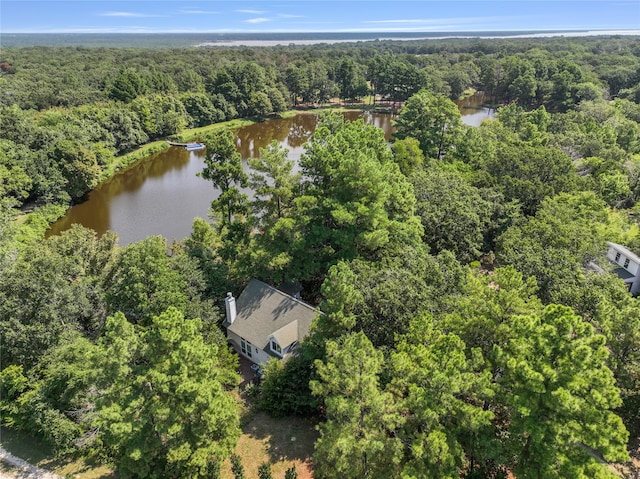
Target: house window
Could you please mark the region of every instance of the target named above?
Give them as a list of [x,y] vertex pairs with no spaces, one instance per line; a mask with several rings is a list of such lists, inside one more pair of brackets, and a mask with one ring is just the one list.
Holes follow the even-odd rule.
[[252,347],[251,343],[242,338],[241,339],[241,350],[243,354],[251,358],[252,356]]
[[626,258],[623,266],[625,269],[628,268],[630,261],[628,257],[627,260]]
[[272,351],[276,352],[277,354],[282,355],[282,350],[280,346],[276,341],[272,339],[271,342],[271,347]]
[[621,253],[619,252],[617,252],[615,256],[615,261],[616,263],[619,262],[620,256],[621,258]]

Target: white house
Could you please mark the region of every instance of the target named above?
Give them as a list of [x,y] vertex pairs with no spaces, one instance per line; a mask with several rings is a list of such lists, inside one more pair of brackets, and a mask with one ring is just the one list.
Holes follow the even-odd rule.
[[612,242],[608,242],[609,248],[607,253],[607,257],[610,261],[619,266],[612,271],[626,283],[629,290],[634,296],[640,293],[640,257],[623,246]]
[[223,324],[226,328],[228,338],[236,351],[256,364],[266,363],[271,357],[285,358],[293,352],[301,339],[307,335],[312,321],[320,312],[306,303],[260,281],[252,279],[236,300],[231,293],[226,294],[226,319]]

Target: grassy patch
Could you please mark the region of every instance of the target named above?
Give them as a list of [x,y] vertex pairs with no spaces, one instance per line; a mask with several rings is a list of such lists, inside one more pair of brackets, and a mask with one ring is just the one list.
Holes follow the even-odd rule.
[[14,225],[15,231],[15,240],[18,245],[24,246],[44,238],[45,233],[51,224],[65,214],[68,206],[57,204],[49,204],[36,208],[28,213],[17,217]]
[[106,166],[101,175],[101,181],[108,180],[118,171],[126,168],[141,160],[145,159],[158,152],[168,148],[170,146],[163,140],[146,144],[127,154],[115,158],[110,164]]
[[462,94],[460,95],[459,100],[462,100],[472,96],[476,94],[477,92],[477,90],[473,88],[469,88],[465,90],[464,90]]
[[10,453],[32,464],[36,464],[53,456],[53,452],[50,447],[31,437],[23,433],[0,426],[0,445]]
[[103,465],[88,463],[81,459],[79,460],[59,461],[53,460],[50,462],[44,462],[37,465],[49,470],[63,477],[72,477],[75,479],[115,479],[119,476],[110,468]]
[[[250,421],[243,425],[243,433],[238,442],[235,451],[242,459],[242,463],[245,469],[247,479],[258,479],[257,469],[262,463],[267,462],[271,464],[274,478],[279,479],[283,478],[286,470],[295,464],[299,479],[311,479],[313,475],[311,461],[314,443],[318,436],[314,422],[309,419],[293,417],[283,418],[272,418],[262,412],[254,412]],[[226,461],[222,469],[221,479],[234,479],[230,467],[230,462]]]
[[300,112],[293,110],[288,110],[290,111],[283,112],[278,115],[279,118],[290,118],[295,116],[300,113]]
[[[102,465],[91,464],[84,461],[56,457],[50,447],[28,435],[18,431],[14,431],[0,426],[0,446],[12,454],[34,465],[55,473],[64,477],[69,476],[79,479],[113,479],[117,477],[111,469]],[[10,472],[15,469],[3,463],[1,471]]]
[[263,121],[263,119],[253,118],[251,119],[236,119],[224,122],[209,125],[197,128],[185,130],[172,136],[171,139],[177,142],[187,142],[201,138],[205,134],[221,130],[231,130],[239,128]]
[[[242,459],[247,479],[258,479],[257,469],[263,462],[270,462],[274,479],[283,479],[286,470],[292,466],[296,467],[299,479],[313,479],[313,473],[311,461],[314,443],[318,436],[315,427],[315,422],[309,419],[293,417],[287,418],[272,418],[262,412],[248,411],[250,419],[243,424],[243,433],[238,442],[235,451]],[[116,473],[106,466],[88,463],[82,460],[62,459],[55,457],[49,447],[25,434],[0,427],[0,445],[14,455],[23,459],[30,463],[64,477],[73,477],[77,479],[116,479]],[[229,461],[224,461],[221,479],[233,479]],[[11,466],[3,465],[3,471],[11,472]]]

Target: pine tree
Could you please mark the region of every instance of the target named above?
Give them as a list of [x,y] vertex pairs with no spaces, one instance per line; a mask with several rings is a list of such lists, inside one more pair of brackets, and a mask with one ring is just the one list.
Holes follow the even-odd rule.
[[241,461],[241,457],[234,453],[231,456],[231,467],[233,475],[234,475],[234,479],[246,479],[244,468]]
[[219,197],[212,202],[212,209],[220,214],[222,224],[230,224],[235,214],[244,215],[248,213],[248,200],[247,195],[240,192],[240,187],[244,188],[248,187],[248,178],[243,169],[240,155],[236,149],[232,132],[225,131],[210,135],[203,140],[206,145],[205,167],[201,173],[202,177],[210,181],[221,191]]
[[114,459],[121,477],[209,478],[217,468],[216,464],[228,457],[240,434],[238,408],[234,398],[225,390],[237,378],[222,367],[218,358],[217,346],[206,344],[200,332],[201,320],[185,320],[181,312],[170,307],[167,311],[154,318],[148,330],[138,334],[121,312],[108,319],[105,334],[98,347],[95,364],[102,372],[97,386],[106,390],[98,405],[96,421],[107,455]]
[[295,465],[293,465],[288,469],[286,470],[284,479],[297,479],[298,477],[297,471]]
[[395,433],[401,421],[395,407],[393,397],[380,389],[378,376],[381,371],[383,360],[383,354],[375,348],[362,332],[347,336],[339,342],[329,341],[326,346],[326,362],[316,361],[316,367],[320,380],[312,381],[310,385],[313,393],[325,399],[327,421],[318,427],[321,436],[316,442],[314,457],[317,477],[354,479],[392,477],[397,473],[397,465],[402,454],[402,446]]
[[258,475],[259,479],[273,479],[270,463],[266,462],[264,462],[259,466],[258,471]]

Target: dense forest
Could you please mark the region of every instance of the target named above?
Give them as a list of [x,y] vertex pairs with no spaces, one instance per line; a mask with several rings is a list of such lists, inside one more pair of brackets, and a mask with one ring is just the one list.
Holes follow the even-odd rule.
[[[281,47],[160,49],[61,47],[4,48],[0,60],[0,229],[0,412],[3,425],[43,438],[62,455],[83,456],[112,465],[122,477],[219,477],[222,462],[230,457],[240,434],[237,363],[221,328],[226,291],[240,292],[252,276],[271,284],[300,283],[304,299],[322,311],[294,358],[267,363],[254,405],[275,416],[310,415],[320,422],[313,463],[316,478],[507,478],[608,478],[619,473],[609,464],[629,462],[628,444],[640,435],[640,305],[609,267],[605,256],[608,240],[640,253],[639,207],[640,183],[640,43],[636,37],[411,41]],[[191,236],[177,243],[156,236],[122,247],[112,231],[101,236],[79,225],[44,241],[46,224],[111,174],[121,157],[142,145],[194,128],[238,118],[267,118],[291,109],[326,106],[338,98],[342,104],[397,110],[394,137],[389,145],[379,129],[325,110],[296,168],[284,148],[275,142],[250,161],[252,174],[244,173],[231,130],[202,133],[207,155],[202,176],[222,191],[211,205],[211,221],[194,219]],[[485,92],[499,106],[495,118],[475,128],[464,125],[453,99],[474,90]],[[248,186],[256,193],[252,200],[240,190]]]

